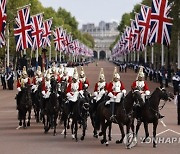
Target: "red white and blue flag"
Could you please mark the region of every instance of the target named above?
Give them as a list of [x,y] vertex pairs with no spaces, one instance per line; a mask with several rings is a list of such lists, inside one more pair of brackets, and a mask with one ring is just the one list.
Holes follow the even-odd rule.
[[151,23],[150,39],[149,42],[152,43],[156,43],[163,44],[168,46],[170,45],[171,33],[171,28],[173,19],[168,17],[169,14],[171,9],[171,4],[168,4],[168,0],[153,0],[152,3]]
[[32,34],[31,32],[32,38],[32,43],[33,41],[32,45],[32,49],[35,50],[38,48],[40,48],[42,45],[42,33],[43,19],[43,15],[41,14],[36,15],[31,17],[32,23]]
[[51,46],[51,33],[52,19],[47,19],[49,20],[45,20],[43,23],[42,36],[42,47],[45,48]]
[[5,46],[5,34],[6,20],[7,16],[6,13],[6,5],[7,1],[5,0],[0,0],[0,46],[1,48],[4,44]]
[[17,17],[15,19],[15,25],[14,32],[16,44],[16,51],[20,51],[24,49],[30,48],[32,47],[32,43],[31,32],[32,31],[31,26],[30,9],[30,7],[28,6],[22,9],[18,10],[17,15]]
[[142,44],[146,46],[146,44],[147,46],[149,42],[150,26],[151,12],[151,8],[147,6],[143,5],[141,5],[141,11],[138,17],[138,22],[140,34],[141,34]]
[[60,27],[56,28],[53,32],[54,40],[55,47],[55,50],[58,51],[64,50],[64,42],[63,44],[64,40],[63,29]]

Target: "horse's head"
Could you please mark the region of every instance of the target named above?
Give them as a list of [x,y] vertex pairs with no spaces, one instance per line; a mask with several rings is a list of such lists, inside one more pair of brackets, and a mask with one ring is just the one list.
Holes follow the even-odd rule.
[[51,84],[51,92],[55,92],[56,94],[57,90],[57,82],[55,78],[51,78],[50,82]]
[[87,118],[89,114],[90,104],[85,98],[81,98],[79,101],[79,105],[81,106],[79,106],[81,109],[82,114],[84,118]]
[[164,100],[165,101],[169,101],[167,100],[171,101],[171,99],[174,99],[174,95],[173,94],[169,92],[164,88],[158,87],[160,88],[156,88],[156,91],[157,89],[160,93],[160,99]]
[[65,93],[66,91],[67,86],[67,82],[66,81],[62,81],[60,85],[60,89],[62,93]]
[[141,106],[145,103],[144,102],[141,96],[140,90],[139,89],[136,89],[132,90],[132,92],[133,98],[135,103]]

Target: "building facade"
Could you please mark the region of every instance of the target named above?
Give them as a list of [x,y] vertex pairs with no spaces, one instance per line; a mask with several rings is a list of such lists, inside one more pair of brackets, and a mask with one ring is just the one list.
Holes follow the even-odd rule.
[[117,36],[118,36],[119,32],[117,29],[118,25],[117,22],[109,22],[107,23],[103,21],[101,21],[98,26],[94,26],[96,25],[94,23],[90,23],[82,25],[82,27],[81,32],[86,33],[88,33],[92,35],[94,39],[95,43],[94,52],[94,58],[101,59],[107,59],[111,58],[111,51],[109,49],[110,45],[113,43]]

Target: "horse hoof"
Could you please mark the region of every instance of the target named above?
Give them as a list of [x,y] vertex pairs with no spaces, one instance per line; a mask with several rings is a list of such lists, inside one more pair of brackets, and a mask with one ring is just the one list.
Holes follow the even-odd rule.
[[109,137],[109,141],[113,140],[111,139],[113,138]]
[[122,140],[118,140],[117,139],[116,144],[121,144],[122,142]]
[[19,122],[19,126],[22,126],[22,122]]
[[153,148],[157,148],[157,145],[155,144],[154,143]]
[[98,134],[94,134],[93,137],[98,138]]
[[103,138],[101,141],[101,144],[104,144],[105,142]]
[[28,122],[27,124],[28,128],[30,126],[30,122]]
[[67,126],[67,129],[70,129],[70,126]]
[[106,142],[106,146],[109,146],[109,144],[110,143]]
[[84,140],[84,136],[83,137],[82,135],[81,140]]
[[101,132],[99,132],[99,136],[102,136],[104,134]]
[[72,135],[72,139],[75,139],[75,135],[73,133]]
[[54,133],[53,136],[56,136],[58,134]]

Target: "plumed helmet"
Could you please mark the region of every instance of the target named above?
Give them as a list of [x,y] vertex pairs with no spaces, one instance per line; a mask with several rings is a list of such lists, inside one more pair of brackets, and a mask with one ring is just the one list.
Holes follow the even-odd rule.
[[26,66],[23,67],[22,75],[27,75]]
[[103,68],[101,68],[99,75],[99,81],[100,79],[105,80],[105,77]]
[[78,79],[78,72],[76,66],[74,69],[73,77],[74,79]]
[[85,75],[85,73],[83,67],[81,66],[80,74],[81,76]]
[[115,66],[113,74],[113,79],[118,78],[116,79],[120,79],[120,76],[118,72],[117,73],[117,68]]
[[138,79],[138,77],[144,77],[144,72],[143,71],[144,67],[142,66],[141,65],[138,73],[138,74],[136,78],[137,81]]

